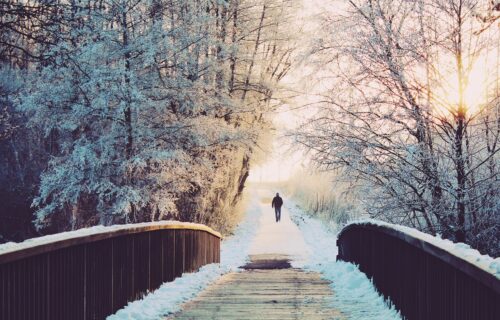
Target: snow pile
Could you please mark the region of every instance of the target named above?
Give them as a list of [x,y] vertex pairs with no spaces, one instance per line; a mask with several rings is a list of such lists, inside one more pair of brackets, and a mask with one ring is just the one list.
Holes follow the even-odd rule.
[[94,235],[133,228],[138,228],[154,226],[182,225],[188,228],[192,227],[197,228],[206,228],[206,226],[194,223],[174,221],[159,221],[157,222],[153,222],[130,224],[107,226],[95,226],[87,228],[84,228],[73,231],[63,232],[51,235],[28,239],[19,243],[10,242],[0,245],[0,254],[3,254],[28,248],[54,243],[61,241],[78,238],[91,235]]
[[255,236],[259,227],[260,220],[262,213],[259,198],[254,190],[253,195],[249,195],[252,199],[246,212],[245,217],[242,223],[240,223],[233,236],[223,240],[221,247],[221,265],[230,267],[232,271],[240,271],[239,267],[246,264],[252,240]]
[[291,217],[301,230],[307,244],[311,253],[309,259],[304,268],[311,271],[320,272],[324,278],[332,282],[331,286],[334,292],[331,303],[331,305],[343,313],[347,318],[352,320],[361,319],[386,320],[401,319],[398,311],[392,306],[387,304],[383,297],[378,293],[370,280],[353,264],[336,260],[337,252],[336,239],[336,235],[325,227],[323,223],[306,215],[297,207],[289,204],[288,208]]
[[261,213],[258,202],[258,197],[253,196],[254,201],[250,204],[244,220],[238,227],[234,235],[223,240],[221,246],[221,264],[211,264],[203,267],[197,272],[183,275],[172,282],[164,283],[160,288],[146,296],[141,300],[130,302],[125,308],[118,310],[115,314],[108,317],[107,320],[157,320],[176,312],[180,311],[182,304],[190,300],[214,281],[224,274],[229,272],[240,271],[239,267],[245,264],[248,253],[251,240],[254,236],[259,225],[259,221]]
[[189,274],[185,274],[171,282],[163,284],[160,288],[145,296],[142,300],[138,300],[131,302],[124,308],[119,310],[113,315],[107,317],[108,320],[122,320],[126,319],[135,320],[147,320],[145,319],[157,320],[169,315],[180,310],[180,306],[185,302],[193,298],[202,290],[225,273],[229,271],[229,268],[221,266],[217,264],[211,264],[203,267],[197,272]]
[[496,258],[487,255],[483,255],[475,249],[464,243],[455,243],[447,239],[443,239],[420,231],[416,229],[400,225],[393,224],[378,220],[370,219],[363,219],[365,220],[354,221],[347,225],[372,225],[381,226],[402,232],[420,240],[430,243],[435,246],[442,249],[451,254],[470,263],[500,279],[500,257]]

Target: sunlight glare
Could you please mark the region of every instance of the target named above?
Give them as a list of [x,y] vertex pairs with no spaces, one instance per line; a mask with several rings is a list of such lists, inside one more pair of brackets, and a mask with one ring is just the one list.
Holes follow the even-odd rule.
[[[480,60],[473,65],[470,71],[465,85],[465,89],[463,93],[463,97],[466,111],[469,115],[477,114],[480,110],[482,105],[487,101],[487,90],[488,84],[487,71],[487,64]],[[458,76],[456,72],[450,75],[445,76],[440,89],[435,89],[434,93],[437,97],[441,97],[438,102],[437,105],[440,111],[456,112],[460,99],[460,92],[458,82]]]

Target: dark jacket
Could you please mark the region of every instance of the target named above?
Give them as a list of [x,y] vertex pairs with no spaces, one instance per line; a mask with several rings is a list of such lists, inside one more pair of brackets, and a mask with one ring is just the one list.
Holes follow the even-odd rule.
[[283,201],[281,197],[277,196],[275,196],[272,201],[272,207],[275,208],[273,207],[278,207],[278,208],[282,206],[283,205]]

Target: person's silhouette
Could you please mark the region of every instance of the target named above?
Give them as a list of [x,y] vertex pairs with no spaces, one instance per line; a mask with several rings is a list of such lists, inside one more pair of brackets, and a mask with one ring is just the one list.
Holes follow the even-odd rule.
[[283,201],[281,197],[280,198],[279,193],[276,193],[276,195],[273,199],[272,202],[272,206],[275,210],[276,223],[277,222],[279,222],[281,218],[281,206],[283,205]]

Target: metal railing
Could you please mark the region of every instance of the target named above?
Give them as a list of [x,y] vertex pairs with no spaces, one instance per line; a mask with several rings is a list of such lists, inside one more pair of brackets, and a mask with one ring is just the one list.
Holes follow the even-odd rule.
[[0,320],[15,320],[104,319],[126,305],[130,301],[140,298],[147,292],[157,289],[162,283],[174,280],[185,272],[193,272],[203,265],[220,262],[220,234],[205,226],[187,223],[178,223],[166,222],[123,226],[86,235],[81,235],[25,247],[0,254]]
[[465,260],[424,240],[415,237],[410,234],[385,226],[367,223],[349,225],[342,230],[338,237],[337,243],[339,248],[337,259],[350,262],[359,265],[359,269],[372,279],[374,284],[381,294],[390,299],[395,306],[407,320],[428,320],[432,319],[447,320],[460,320],[464,319],[477,320],[495,320],[500,319],[500,281],[496,276]]

